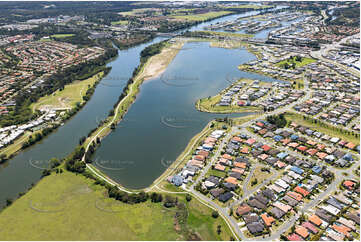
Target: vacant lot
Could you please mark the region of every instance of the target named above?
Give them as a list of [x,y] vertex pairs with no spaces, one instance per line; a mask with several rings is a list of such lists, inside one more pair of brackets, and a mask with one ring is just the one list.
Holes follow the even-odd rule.
[[76,34],[53,34],[55,35],[51,35],[50,37],[55,38],[65,38],[74,36]]
[[30,106],[33,111],[42,107],[55,108],[60,108],[69,109],[75,106],[79,102],[83,102],[83,96],[85,95],[88,88],[93,86],[95,82],[99,80],[103,76],[103,72],[101,72],[87,79],[81,81],[77,81],[67,85],[66,84],[63,90],[59,90],[50,95],[42,97],[35,103]]
[[[272,174],[271,172],[263,171],[262,172],[262,168],[266,168],[263,166],[260,166],[256,167],[253,173],[251,179],[250,177],[250,181],[247,185],[247,189],[250,190],[252,189],[263,182],[265,180],[269,178]],[[257,180],[257,184],[256,182]]]
[[125,20],[121,20],[119,21],[115,21],[111,22],[111,25],[127,25],[128,23],[129,22]]
[[214,12],[216,11],[212,11],[207,13],[201,14],[197,14],[179,15],[173,16],[174,18],[187,20],[188,21],[207,21],[207,20],[219,17],[233,13],[230,11],[222,11]]
[[[60,174],[53,174],[41,180],[35,187],[0,214],[0,237],[4,240],[178,240],[186,240],[194,236],[204,240],[229,240],[230,232],[221,218],[213,219],[211,215],[211,210],[200,203],[194,197],[190,202],[186,202],[183,195],[178,196],[178,200],[187,205],[183,213],[186,217],[186,221],[175,227],[175,215],[177,208],[166,209],[161,203],[154,203],[148,202],[132,205],[122,203],[106,197],[106,189],[94,184],[92,180],[87,179],[83,176],[68,172]],[[221,225],[222,231],[220,235],[216,234],[217,225]]]

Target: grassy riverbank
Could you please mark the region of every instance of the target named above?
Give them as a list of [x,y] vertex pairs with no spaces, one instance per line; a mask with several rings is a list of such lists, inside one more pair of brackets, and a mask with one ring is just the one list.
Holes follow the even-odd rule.
[[[186,205],[185,209],[173,208],[167,209],[160,203],[146,202],[132,205],[123,203],[107,197],[105,188],[94,184],[93,180],[65,171],[66,172],[51,175],[42,179],[37,185],[0,214],[0,237],[4,240],[188,240],[192,238],[199,240],[229,240],[231,234],[221,217],[215,219],[211,217],[212,210],[201,204],[194,198],[188,203],[183,195],[177,195],[178,201]],[[176,212],[185,215],[184,221],[175,217]],[[221,225],[222,231],[219,236],[216,232],[218,225]]]

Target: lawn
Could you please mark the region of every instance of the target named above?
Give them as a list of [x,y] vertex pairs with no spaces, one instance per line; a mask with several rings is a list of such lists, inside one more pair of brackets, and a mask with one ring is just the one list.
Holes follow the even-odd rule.
[[69,109],[75,107],[76,103],[84,101],[82,97],[86,94],[87,89],[90,87],[103,76],[103,72],[101,72],[87,79],[81,81],[77,81],[70,84],[66,85],[62,91],[58,90],[52,94],[42,97],[35,103],[31,104],[30,108],[34,111],[40,107],[45,106],[55,108],[60,108]]
[[111,22],[111,25],[127,25],[128,23],[128,21],[124,20],[118,20],[120,21],[115,21]]
[[276,66],[280,67],[284,67],[286,64],[291,65],[295,65],[295,68],[299,68],[309,64],[317,61],[317,60],[312,58],[302,57],[301,61],[297,61],[296,58],[296,56],[293,56],[292,59],[289,58],[285,60],[281,61],[277,63],[276,62]]
[[[53,174],[43,179],[30,191],[0,213],[0,237],[4,240],[188,240],[187,235],[193,232],[203,240],[229,240],[230,232],[221,218],[213,219],[211,215],[211,210],[200,203],[194,198],[188,204],[183,196],[178,196],[179,201],[186,204],[186,213],[188,217],[183,229],[177,231],[174,225],[176,208],[167,209],[160,203],[147,202],[133,205],[127,204],[105,197],[106,192],[105,188],[94,184],[92,180],[87,179],[83,176],[65,171],[61,174]],[[219,223],[222,227],[222,233],[218,236],[216,229]]]
[[240,4],[242,5],[228,6],[224,7],[227,9],[234,8],[241,9],[245,8],[260,9],[264,9],[271,8],[274,6],[268,5],[263,5],[247,4]]
[[293,121],[297,123],[298,124],[303,125],[328,135],[338,137],[342,139],[346,140],[358,145],[360,144],[360,142],[359,138],[354,136],[350,134],[345,130],[338,127],[333,126],[324,122],[320,121],[318,123],[314,123],[310,120],[304,119],[302,115],[295,113],[287,112],[285,116],[285,117],[289,122]]
[[50,37],[55,38],[65,38],[74,36],[76,34],[53,34],[55,35],[51,35]]
[[[248,184],[247,185],[247,189],[250,190],[262,183],[265,180],[271,176],[272,176],[272,172],[268,173],[269,172],[263,172],[261,169],[265,166],[258,166],[260,167],[256,167],[252,176],[250,179]],[[257,180],[257,184],[253,185],[252,184],[252,180],[253,182],[256,178]]]
[[182,15],[178,15],[172,16],[177,19],[181,19],[189,21],[207,21],[207,20],[219,17],[233,13],[234,12],[228,11],[211,11],[211,12],[200,14],[194,14]]

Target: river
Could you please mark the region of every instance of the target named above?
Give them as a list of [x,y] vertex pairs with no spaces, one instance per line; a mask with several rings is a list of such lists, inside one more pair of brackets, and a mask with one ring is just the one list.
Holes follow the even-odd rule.
[[[125,118],[119,125],[115,131],[105,138],[94,156],[95,164],[112,178],[127,187],[134,188],[146,187],[167,168],[161,160],[174,160],[186,146],[190,138],[200,131],[209,120],[221,115],[202,113],[195,110],[194,105],[197,98],[213,95],[230,84],[226,81],[227,77],[246,77],[270,81],[275,80],[263,76],[238,71],[237,65],[256,59],[253,55],[244,50],[229,50],[218,48],[210,48],[208,43],[187,43],[167,69],[162,78],[146,81],[141,87],[141,91]],[[41,177],[42,167],[46,167],[49,159],[54,157],[61,158],[72,152],[82,136],[86,136],[90,130],[97,126],[98,122],[107,116],[110,109],[116,102],[128,79],[139,62],[139,54],[147,46],[165,39],[159,36],[152,41],[129,49],[119,51],[119,55],[107,65],[113,67],[110,73],[99,83],[92,97],[84,107],[71,119],[39,143],[21,152],[16,156],[0,166],[0,206],[4,205],[7,198],[16,198],[19,193],[25,191]],[[201,30],[205,26],[213,23],[235,19],[239,17],[258,14],[258,10],[246,13],[228,16],[194,26],[190,30]]]

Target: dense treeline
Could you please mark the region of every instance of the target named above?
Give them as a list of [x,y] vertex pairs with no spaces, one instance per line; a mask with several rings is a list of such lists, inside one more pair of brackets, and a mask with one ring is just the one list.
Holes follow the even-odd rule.
[[145,43],[151,40],[155,37],[155,34],[153,33],[135,33],[133,34],[132,35],[132,39],[124,41],[122,41],[117,39],[113,39],[114,44],[121,50],[125,49],[138,45],[138,44]]
[[276,125],[278,128],[282,128],[286,126],[287,122],[286,117],[285,119],[284,114],[278,114],[280,115],[275,115],[267,116],[266,119],[269,123]]

